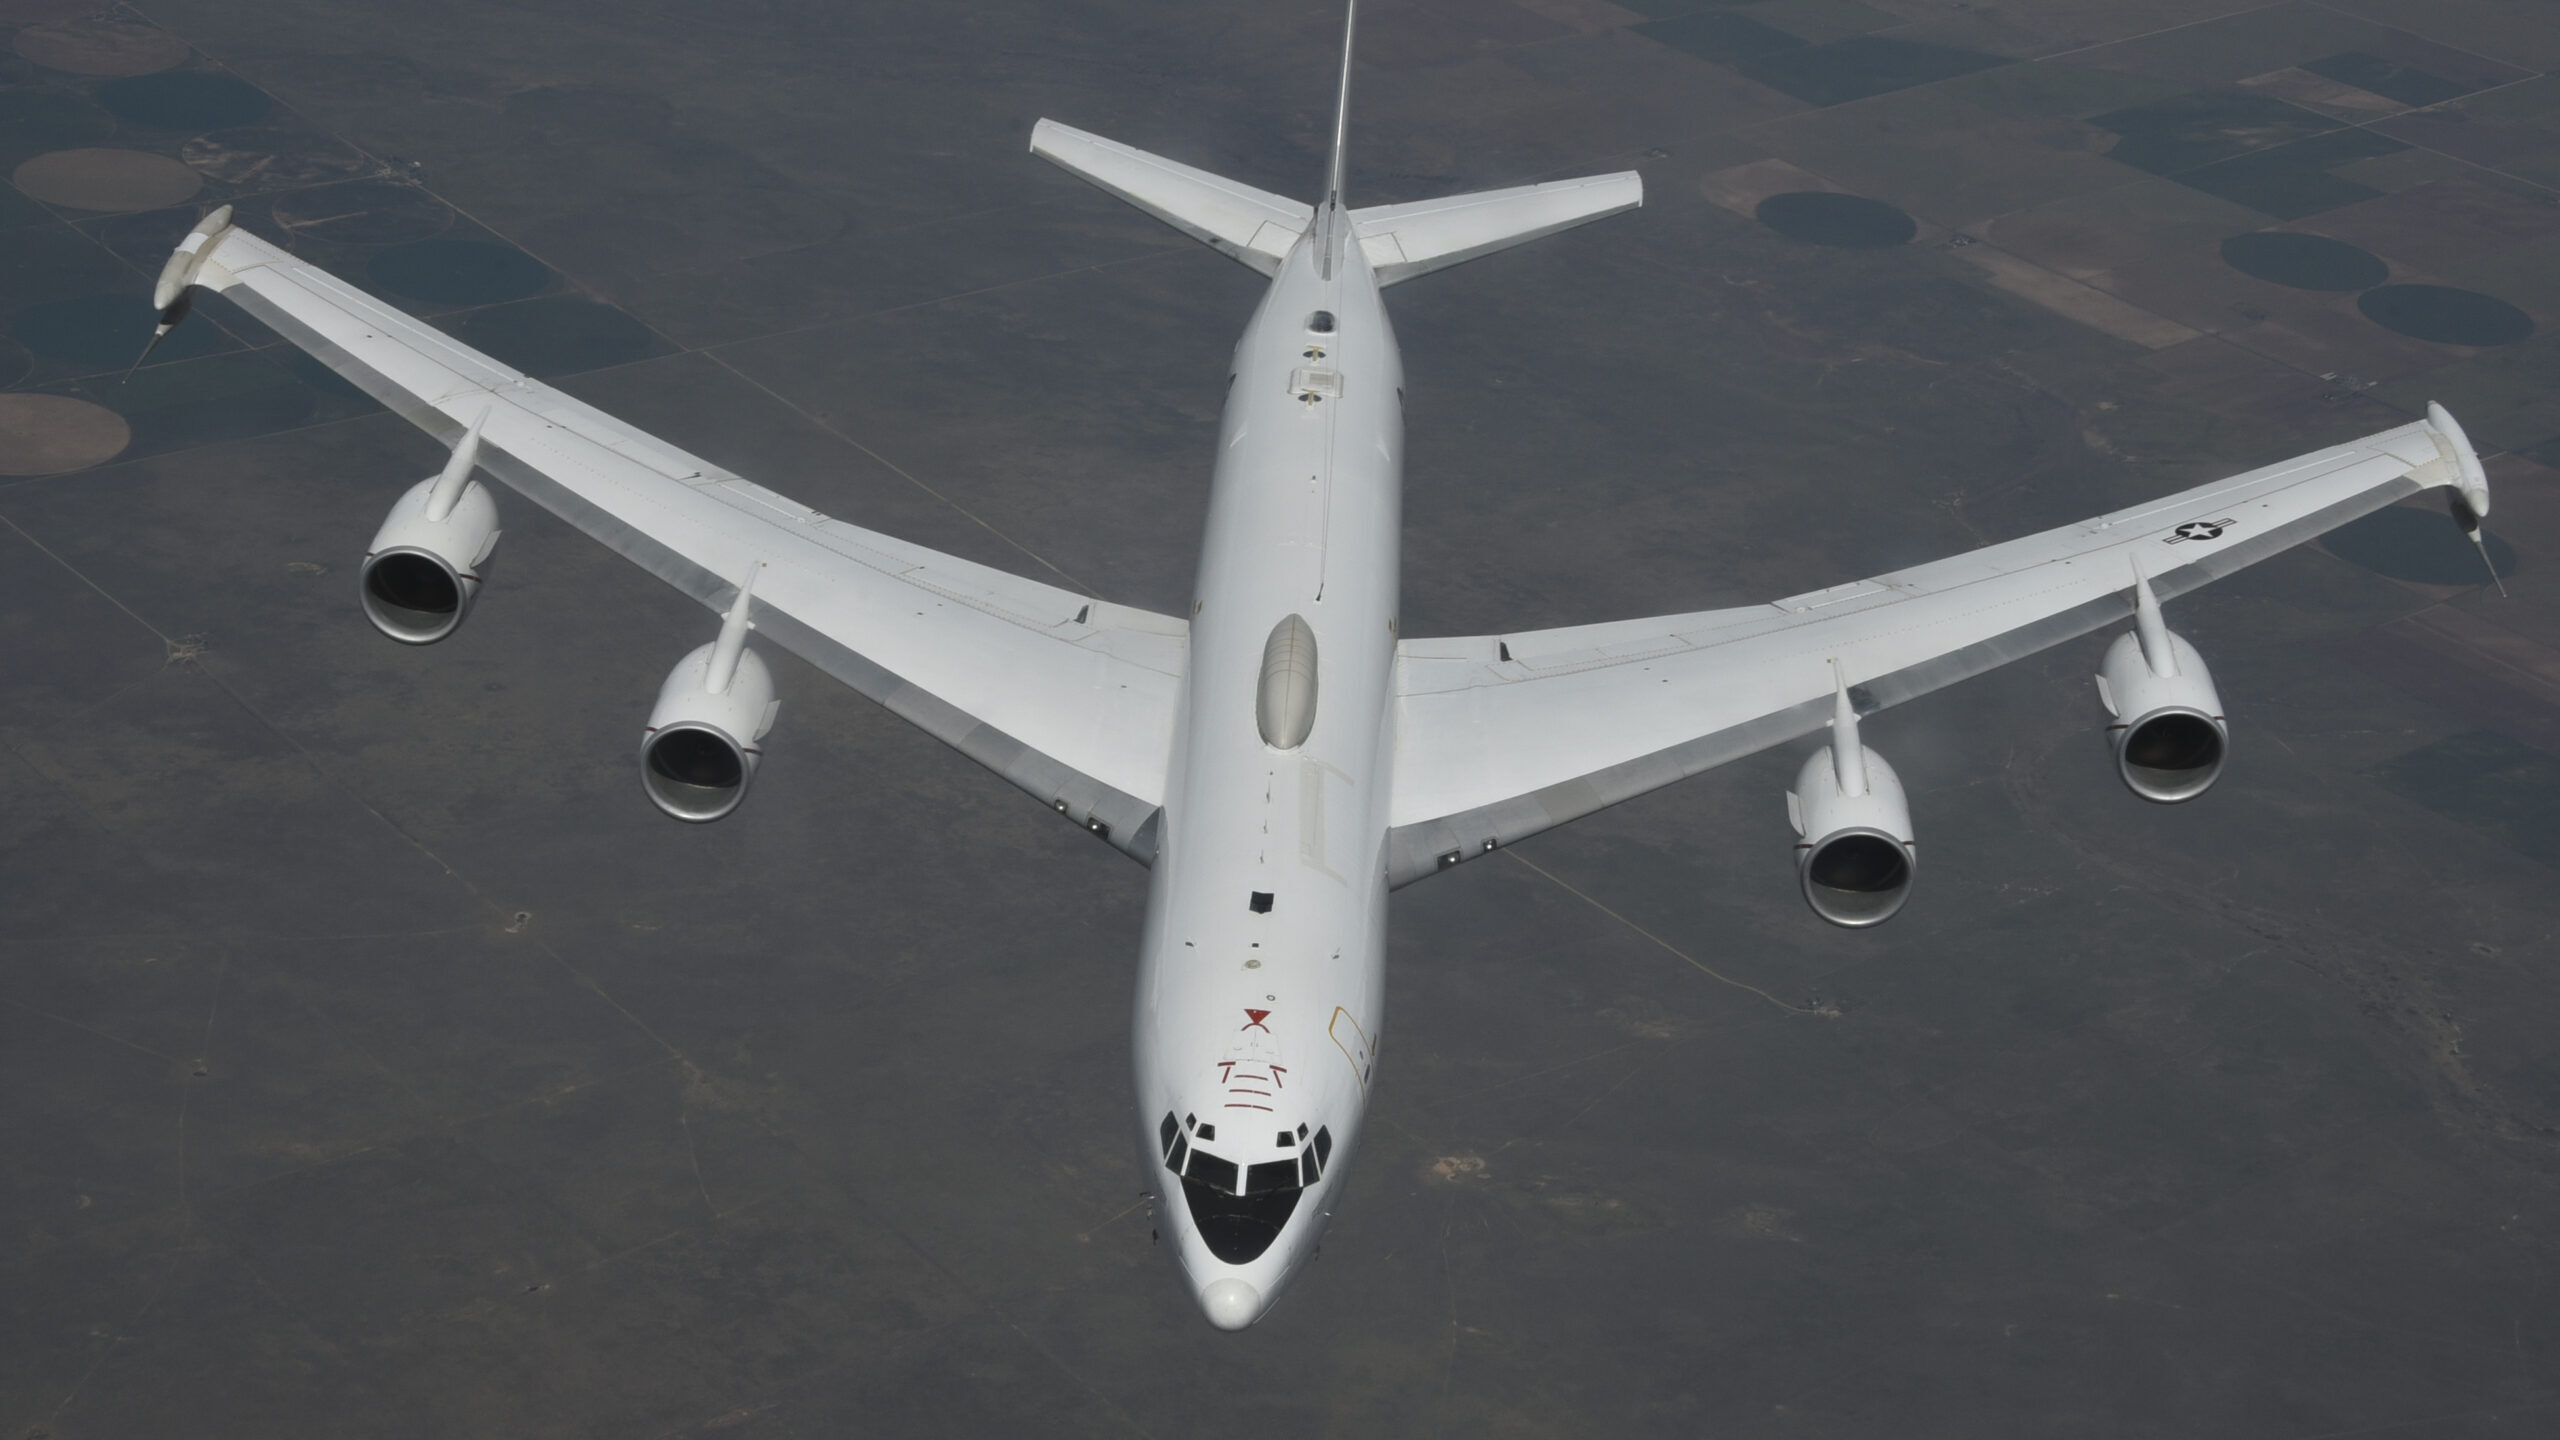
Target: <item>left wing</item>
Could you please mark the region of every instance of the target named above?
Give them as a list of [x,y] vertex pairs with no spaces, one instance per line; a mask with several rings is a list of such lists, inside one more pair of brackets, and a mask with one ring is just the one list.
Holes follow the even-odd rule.
[[1902,571],[1754,606],[1507,635],[1405,641],[1398,646],[1395,781],[1388,862],[1396,885],[1677,780],[1821,729],[1833,713],[1836,660],[1862,713],[1899,703],[2131,616],[2135,567],[2166,600],[2430,486],[2457,489],[2473,532],[2489,501],[2478,459],[2453,418],[2433,405],[2428,419],[2093,519]]
[[458,445],[477,422],[478,466],[704,605],[723,608],[755,574],[748,616],[762,635],[964,753],[1143,862],[1151,860],[1188,649],[1184,621],[1111,604],[950,556],[830,517],[727,471],[508,367],[229,222],[228,206],[203,221],[170,260],[159,285],[164,331],[181,316],[190,285],[222,294],[431,435]]

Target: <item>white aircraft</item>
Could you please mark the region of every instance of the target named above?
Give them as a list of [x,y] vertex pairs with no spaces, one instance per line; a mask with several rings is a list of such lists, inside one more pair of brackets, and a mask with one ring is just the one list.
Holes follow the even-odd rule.
[[1739,757],[1829,728],[1786,800],[1802,894],[1822,919],[1853,928],[1887,920],[1910,893],[1915,833],[1896,772],[1860,738],[1862,716],[2127,618],[2096,680],[2119,773],[2139,796],[2177,802],[2203,793],[2223,768],[2228,726],[2203,658],[2163,623],[2161,602],[2427,487],[2445,487],[2475,540],[2490,497],[2475,451],[2447,413],[2114,513],[1921,566],[1745,607],[1501,635],[1407,640],[1398,633],[1402,368],[1380,292],[1406,280],[1641,204],[1633,172],[1368,209],[1344,204],[1342,111],[1350,78],[1349,30],[1325,193],[1310,207],[1044,120],[1030,148],[1272,279],[1234,354],[1193,607],[1181,617],[1146,613],[950,557],[813,511],[499,364],[212,213],[177,248],[155,293],[165,334],[197,287],[225,296],[452,448],[448,463],[395,502],[360,571],[364,613],[393,640],[424,645],[454,632],[473,604],[500,527],[486,472],[724,616],[715,636],[675,665],[649,714],[638,757],[647,796],[681,821],[727,816],[746,794],[779,706],[755,631],[978,761],[1153,870],[1134,1002],[1135,1142],[1183,1271],[1210,1322],[1233,1331],[1259,1319],[1314,1248],[1360,1137],[1382,1036],[1383,946],[1389,892],[1535,833]]

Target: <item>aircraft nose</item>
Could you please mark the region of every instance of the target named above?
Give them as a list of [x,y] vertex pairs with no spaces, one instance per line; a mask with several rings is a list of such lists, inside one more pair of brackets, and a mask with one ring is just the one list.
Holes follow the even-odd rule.
[[1225,1331],[1240,1331],[1253,1323],[1263,1310],[1263,1299],[1257,1290],[1245,1281],[1230,1277],[1214,1281],[1199,1290],[1199,1303],[1213,1324]]

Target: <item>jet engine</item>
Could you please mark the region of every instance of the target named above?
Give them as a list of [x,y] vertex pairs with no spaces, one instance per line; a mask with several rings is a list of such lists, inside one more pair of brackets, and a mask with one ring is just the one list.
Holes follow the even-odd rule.
[[2136,630],[2117,637],[2106,654],[2096,681],[2100,699],[2112,718],[2108,731],[2119,774],[2133,793],[2153,802],[2174,803],[2193,799],[2215,784],[2227,756],[2228,728],[2217,693],[2204,660],[2187,640],[2167,630],[2147,580],[2136,570]]
[[1916,861],[1916,847],[1905,794],[1897,775],[1883,757],[1860,744],[1854,708],[1843,681],[1837,689],[1832,744],[1808,758],[1788,796],[1789,816],[1800,838],[1796,846],[1800,885],[1810,907],[1824,920],[1847,928],[1866,928],[1890,919],[1909,898]]
[[476,421],[455,449],[443,472],[414,486],[395,503],[368,550],[359,578],[363,611],[376,628],[394,640],[421,646],[444,638],[460,627],[482,581],[479,572],[500,538],[495,500],[475,478],[481,426]]
[[670,671],[649,718],[640,755],[643,784],[652,802],[675,819],[699,823],[719,819],[734,810],[742,800],[761,757],[758,743],[770,729],[780,706],[769,671],[759,655],[745,645],[752,578],[739,590],[717,640],[694,649]]

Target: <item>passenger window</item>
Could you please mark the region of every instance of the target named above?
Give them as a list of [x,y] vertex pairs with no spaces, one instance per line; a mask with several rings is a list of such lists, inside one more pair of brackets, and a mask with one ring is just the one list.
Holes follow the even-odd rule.
[[1210,1188],[1229,1194],[1237,1193],[1237,1169],[1236,1164],[1205,1152],[1194,1151],[1185,1174]]
[[1272,912],[1275,898],[1274,892],[1257,892],[1250,892],[1249,907],[1252,913],[1262,914]]
[[1180,1132],[1180,1127],[1174,1115],[1169,1111],[1164,1117],[1160,1125],[1160,1153],[1169,1153],[1170,1148]]
[[1298,1167],[1292,1159],[1252,1165],[1246,1173],[1246,1195],[1258,1195],[1297,1189],[1299,1185],[1297,1177]]
[[1336,330],[1336,320],[1332,311],[1318,310],[1309,317],[1306,327],[1309,333],[1321,335],[1331,335]]
[[1329,1127],[1317,1130],[1313,1144],[1320,1168],[1329,1164],[1331,1146]]

